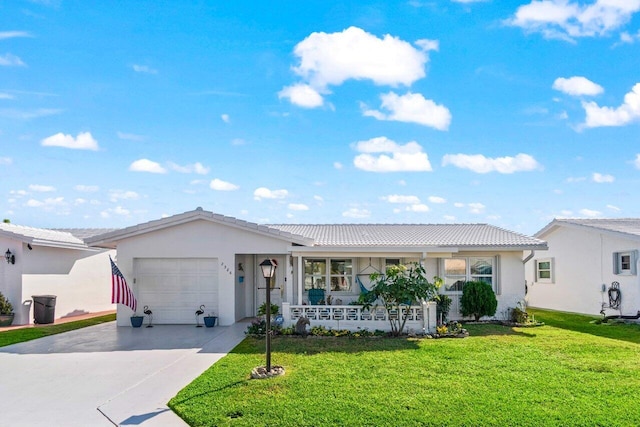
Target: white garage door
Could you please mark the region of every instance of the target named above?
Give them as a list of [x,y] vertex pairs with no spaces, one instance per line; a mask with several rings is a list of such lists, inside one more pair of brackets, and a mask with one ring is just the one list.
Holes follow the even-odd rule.
[[218,315],[218,262],[217,258],[195,259],[159,259],[142,258],[134,260],[134,268],[137,288],[138,302],[138,312],[142,313],[142,309],[146,304],[153,312],[153,322],[159,324],[196,324],[195,312],[201,305],[205,305],[205,314],[212,312]]

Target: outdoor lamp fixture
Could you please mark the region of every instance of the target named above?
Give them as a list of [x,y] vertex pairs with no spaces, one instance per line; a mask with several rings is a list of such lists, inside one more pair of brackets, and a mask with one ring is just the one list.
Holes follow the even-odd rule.
[[265,259],[260,265],[263,276],[266,281],[266,371],[271,373],[271,297],[271,278],[274,277],[277,264],[273,262],[269,259]]
[[5,254],[5,258],[8,264],[15,264],[15,255],[11,253],[11,252],[8,248]]

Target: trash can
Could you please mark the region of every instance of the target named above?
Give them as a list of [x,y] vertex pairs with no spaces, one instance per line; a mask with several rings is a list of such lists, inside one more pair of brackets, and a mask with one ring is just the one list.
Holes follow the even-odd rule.
[[49,324],[54,322],[55,315],[56,295],[35,295],[37,296],[32,296],[34,304],[34,323],[39,324]]

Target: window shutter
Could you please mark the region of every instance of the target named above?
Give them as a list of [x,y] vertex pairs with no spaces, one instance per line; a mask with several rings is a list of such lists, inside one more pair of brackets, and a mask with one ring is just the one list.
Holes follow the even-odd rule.
[[500,255],[496,255],[495,258],[495,263],[493,277],[495,281],[495,294],[497,295],[501,295],[501,284],[499,278],[501,276],[500,267]]
[[636,250],[632,251],[631,252],[631,257],[630,255],[631,261],[631,274],[633,275],[637,275],[637,269],[638,251]]
[[620,253],[618,252],[614,252],[613,255],[613,274],[618,275],[616,274],[620,274],[619,267],[619,257]]

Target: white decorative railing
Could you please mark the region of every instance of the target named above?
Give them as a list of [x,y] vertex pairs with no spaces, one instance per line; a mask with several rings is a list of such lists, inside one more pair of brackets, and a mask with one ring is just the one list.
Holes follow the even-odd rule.
[[[282,305],[283,310],[284,326],[292,326],[302,317],[308,318],[312,326],[321,325],[329,328],[354,330],[366,328],[370,330],[379,329],[389,331],[390,327],[389,319],[397,319],[400,314],[400,309],[391,310],[388,314],[384,307],[378,306],[366,309],[361,306],[351,305],[292,305],[284,301]],[[409,310],[405,330],[434,332],[436,324],[436,304],[432,302],[426,302],[418,306],[402,306],[401,311]]]

